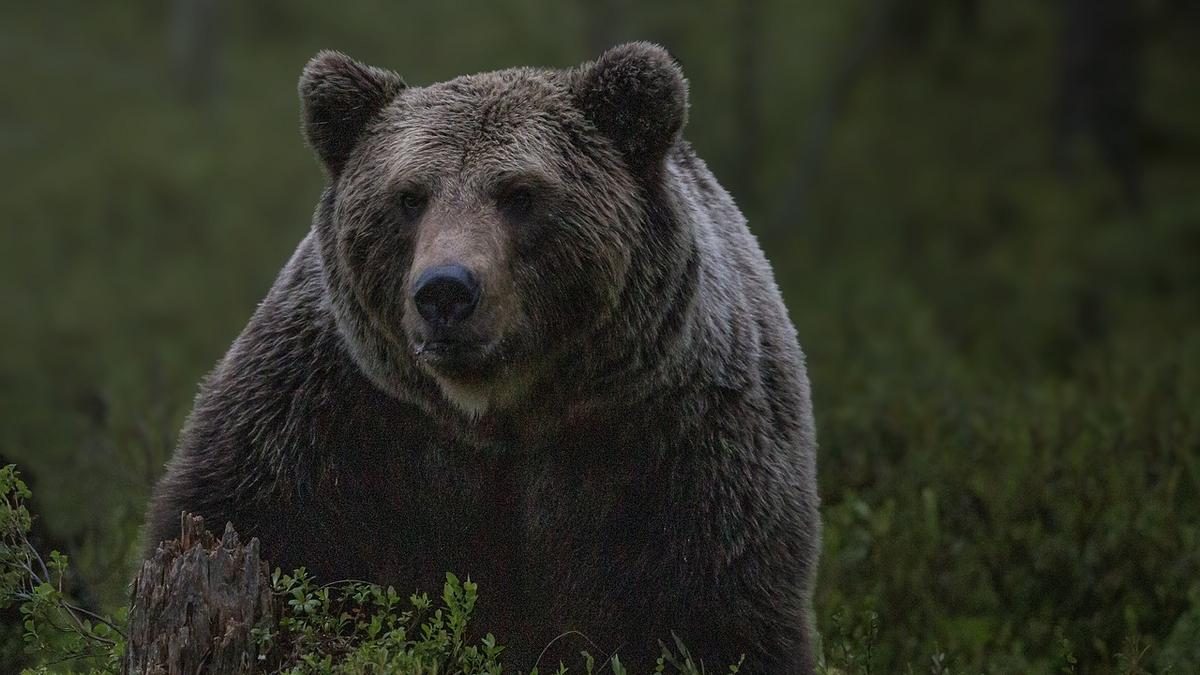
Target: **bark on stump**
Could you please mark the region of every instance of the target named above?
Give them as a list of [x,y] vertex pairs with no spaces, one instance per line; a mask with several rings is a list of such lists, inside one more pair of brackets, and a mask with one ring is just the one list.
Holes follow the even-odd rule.
[[257,538],[243,546],[230,523],[220,540],[204,528],[204,519],[185,513],[181,519],[181,538],[161,543],[153,557],[144,562],[133,584],[133,597],[124,667],[126,675],[179,675],[253,673],[258,656],[251,630],[260,625],[273,623],[276,617],[268,567],[260,558]]

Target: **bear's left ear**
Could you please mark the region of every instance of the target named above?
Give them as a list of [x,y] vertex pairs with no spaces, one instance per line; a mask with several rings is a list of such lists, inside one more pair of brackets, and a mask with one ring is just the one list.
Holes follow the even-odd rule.
[[686,121],[688,101],[687,83],[679,66],[663,47],[647,42],[636,42],[617,46],[605,52],[593,63],[584,66],[573,83],[574,94],[581,108],[597,128],[617,146],[633,171],[643,178],[652,178],[660,168],[667,152],[677,140]]
[[302,74],[298,87],[302,108],[303,129],[307,140],[332,177],[340,173],[369,121],[390,102],[406,85],[397,73],[362,64],[337,51],[322,51],[309,61]]

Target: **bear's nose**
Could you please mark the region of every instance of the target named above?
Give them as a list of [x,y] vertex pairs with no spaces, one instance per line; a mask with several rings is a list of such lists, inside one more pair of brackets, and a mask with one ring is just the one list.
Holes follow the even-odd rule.
[[472,314],[479,300],[480,286],[476,276],[468,269],[462,265],[452,264],[430,268],[421,274],[414,286],[413,298],[418,312],[422,318],[434,327],[447,328],[464,321]]

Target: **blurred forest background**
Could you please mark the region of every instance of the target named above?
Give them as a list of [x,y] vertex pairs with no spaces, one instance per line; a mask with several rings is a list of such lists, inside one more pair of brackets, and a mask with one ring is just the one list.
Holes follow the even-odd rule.
[[[826,533],[817,609],[829,661],[866,672],[1195,672],[1200,666],[1200,6],[1185,0],[754,0],[407,2],[171,0],[94,3],[6,2],[0,10],[0,153],[0,300],[0,453],[32,478],[42,542],[66,550],[80,566],[82,602],[106,610],[124,602],[147,493],[170,452],[199,380],[236,336],[307,228],[323,176],[299,137],[295,82],[305,61],[320,48],[337,48],[421,84],[510,65],[571,66],[624,39],[655,39],[677,54],[691,82],[691,118],[686,134],[741,205],[772,260],[810,362],[821,444],[820,465]],[[20,638],[12,630],[0,653],[18,655]]]

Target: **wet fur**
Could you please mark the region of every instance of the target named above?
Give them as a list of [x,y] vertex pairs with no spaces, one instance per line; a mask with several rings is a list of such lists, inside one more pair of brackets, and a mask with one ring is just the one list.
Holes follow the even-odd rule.
[[[150,510],[147,543],[174,537],[180,510],[196,512],[261,539],[266,557],[285,569],[305,565],[323,580],[354,578],[435,591],[447,570],[472,577],[483,590],[476,624],[509,645],[507,665],[525,670],[557,635],[575,629],[590,639],[560,638],[542,659],[543,669],[582,650],[620,653],[623,662],[645,669],[674,630],[715,673],[746,653],[745,673],[810,673],[814,635],[810,614],[820,539],[813,426],[802,354],[767,263],[734,203],[679,135],[686,115],[686,87],[676,65],[656,46],[635,43],[606,53],[598,62],[571,71],[522,69],[466,77],[422,89],[407,89],[389,72],[365,68],[336,53],[324,53],[311,63],[301,84],[309,140],[331,176],[310,231],[226,356],[207,378]],[[479,178],[453,184],[470,200],[487,187],[482,165],[543,163],[569,209],[507,240],[509,284],[520,303],[504,310],[509,340],[499,378],[513,390],[475,414],[450,399],[404,344],[404,303],[387,301],[406,287],[413,233],[374,230],[397,160],[436,173],[478,171]]]

